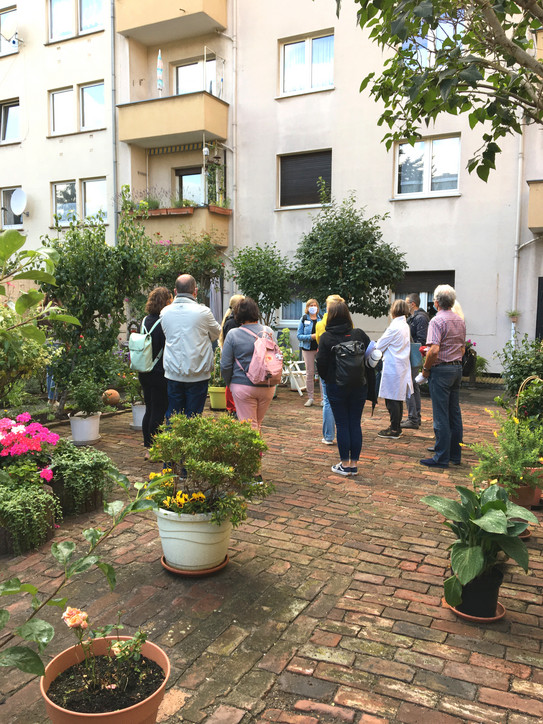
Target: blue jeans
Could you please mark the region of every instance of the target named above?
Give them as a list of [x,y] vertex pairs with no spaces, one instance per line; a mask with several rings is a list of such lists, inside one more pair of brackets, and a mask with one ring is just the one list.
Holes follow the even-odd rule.
[[326,383],[320,378],[320,382],[323,405],[322,413],[323,417],[323,423],[322,428],[323,438],[329,442],[333,442],[335,434],[335,422],[333,413],[331,408],[326,389]]
[[327,385],[327,393],[335,421],[337,433],[337,443],[341,461],[348,461],[357,462],[362,448],[362,441],[361,418],[367,395],[367,385],[355,388],[338,386],[330,381]]
[[167,379],[168,407],[166,414],[167,421],[174,414],[181,413],[189,417],[196,415],[202,414],[206,400],[209,380],[187,383],[189,382],[181,382]]
[[434,460],[445,465],[450,462],[459,463],[461,459],[461,444],[463,436],[463,429],[459,398],[459,393],[462,374],[462,369],[461,365],[438,364],[433,366],[429,378],[429,385],[433,414],[433,425],[436,438]]

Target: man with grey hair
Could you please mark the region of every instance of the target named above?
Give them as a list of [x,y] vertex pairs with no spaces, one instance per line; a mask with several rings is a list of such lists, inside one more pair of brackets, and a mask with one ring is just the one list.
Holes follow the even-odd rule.
[[[420,296],[416,293],[411,293],[406,296],[406,301],[409,307],[410,315],[407,320],[410,330],[412,342],[418,345],[425,345],[429,322],[429,317],[427,313],[420,308]],[[413,387],[413,394],[406,401],[408,416],[407,420],[403,421],[400,426],[403,429],[418,429],[421,424],[421,403],[420,388],[415,379],[419,371],[419,366],[411,368]]]
[[172,304],[165,307],[161,312],[161,322],[166,341],[163,359],[165,377],[167,381],[168,401],[167,420],[173,413],[182,413],[189,417],[202,413],[207,395],[208,385],[214,361],[212,342],[218,339],[220,332],[220,326],[207,306],[197,303],[197,287],[195,279],[186,273],[178,277],[175,285],[176,295]]
[[422,370],[423,376],[428,379],[432,404],[434,430],[436,438],[433,457],[419,460],[422,465],[433,467],[448,468],[450,462],[457,465],[461,464],[461,445],[463,433],[462,419],[459,400],[459,393],[462,374],[462,358],[465,348],[466,329],[464,321],[451,310],[456,299],[455,290],[448,285],[439,285],[434,292],[434,306],[437,311],[436,316],[430,321],[426,343],[429,347]]

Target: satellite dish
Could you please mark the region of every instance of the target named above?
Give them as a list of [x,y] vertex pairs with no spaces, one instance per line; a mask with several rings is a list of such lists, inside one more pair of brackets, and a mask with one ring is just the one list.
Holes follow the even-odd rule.
[[25,211],[27,202],[27,196],[22,188],[17,188],[12,194],[10,203],[12,211],[14,215],[19,216]]

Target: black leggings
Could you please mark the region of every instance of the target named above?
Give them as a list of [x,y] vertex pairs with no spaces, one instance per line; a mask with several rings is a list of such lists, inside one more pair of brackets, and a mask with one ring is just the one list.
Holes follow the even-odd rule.
[[138,375],[142,386],[146,411],[142,423],[142,429],[144,445],[148,449],[152,444],[152,439],[158,428],[163,422],[168,405],[167,384],[166,380],[162,374],[147,373]]

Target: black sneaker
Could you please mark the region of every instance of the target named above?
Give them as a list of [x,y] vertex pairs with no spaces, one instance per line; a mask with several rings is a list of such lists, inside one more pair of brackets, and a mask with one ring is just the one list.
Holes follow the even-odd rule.
[[346,476],[350,476],[351,474],[351,469],[343,466],[341,462],[331,467],[332,472],[333,472],[340,475]]
[[357,467],[348,467],[350,468],[345,468],[350,471],[351,476],[353,476],[357,475],[358,471]]
[[415,429],[415,430],[419,429],[420,425],[410,420],[406,420],[406,421],[401,422],[400,427],[403,429]]
[[402,434],[401,430],[399,431],[394,431],[390,428],[379,431],[378,436],[384,438],[396,439],[400,438]]

